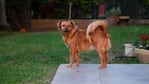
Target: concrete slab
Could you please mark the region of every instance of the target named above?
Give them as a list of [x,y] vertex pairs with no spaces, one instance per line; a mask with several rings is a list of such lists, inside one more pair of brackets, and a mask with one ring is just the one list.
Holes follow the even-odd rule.
[[100,84],[100,78],[98,74],[99,74],[97,66],[99,65],[95,64],[91,65],[85,64],[81,64],[80,67],[67,68],[65,64],[61,64],[58,69],[54,78],[52,82],[52,84],[92,84],[94,81],[94,84]]
[[149,84],[149,64],[108,64],[108,67],[104,69],[98,69],[98,64],[81,64],[80,67],[67,68],[66,65],[67,64],[61,64],[58,69],[55,75],[55,76],[52,81],[52,84]]
[[102,70],[98,70],[100,71],[99,75],[101,75],[102,84],[149,84],[149,75],[146,74],[149,74],[149,64],[109,64],[107,68]]

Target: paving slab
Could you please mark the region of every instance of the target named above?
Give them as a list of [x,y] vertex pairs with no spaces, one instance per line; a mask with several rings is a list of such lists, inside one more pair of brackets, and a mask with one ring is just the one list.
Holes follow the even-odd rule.
[[75,67],[69,68],[65,67],[68,65],[64,64],[61,64],[58,69],[53,79],[51,84],[149,84],[149,64],[108,64],[107,68],[103,69],[98,69],[98,64],[81,64],[80,67]]
[[68,65],[65,64],[61,64],[58,69],[54,78],[52,82],[52,84],[92,84],[94,81],[94,84],[100,84],[99,81],[100,83],[100,78],[98,74],[99,74],[97,66],[99,65],[95,64],[91,65],[85,64],[81,64],[80,67],[67,68],[66,66]]
[[99,75],[101,75],[102,84],[149,84],[149,64],[109,64],[107,68],[106,69],[98,70],[100,71]]

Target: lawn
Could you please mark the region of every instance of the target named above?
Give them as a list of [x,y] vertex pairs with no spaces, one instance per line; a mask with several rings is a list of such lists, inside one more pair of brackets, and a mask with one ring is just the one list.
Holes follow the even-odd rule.
[[[58,66],[63,63],[68,63],[69,59],[69,53],[62,40],[60,33],[58,31],[54,31],[52,32],[29,32],[25,33],[13,32],[0,32],[0,84],[48,84],[49,82],[52,78]],[[113,59],[109,59],[109,63],[139,63],[137,59],[138,58],[128,58],[124,57],[124,48],[123,43],[132,41],[133,36],[134,36],[139,33],[143,33],[147,32],[148,34],[149,29],[147,25],[137,26],[110,27],[108,30],[111,36],[112,44],[112,48],[109,52],[109,57]],[[81,63],[99,63],[97,59],[98,59],[97,53],[94,51],[90,51],[92,52],[82,52],[80,58],[81,56]]]

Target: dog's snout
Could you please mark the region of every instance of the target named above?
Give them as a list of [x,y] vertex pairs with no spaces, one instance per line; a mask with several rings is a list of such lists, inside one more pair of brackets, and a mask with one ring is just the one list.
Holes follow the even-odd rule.
[[64,27],[63,32],[68,32],[68,30],[69,29],[65,28]]

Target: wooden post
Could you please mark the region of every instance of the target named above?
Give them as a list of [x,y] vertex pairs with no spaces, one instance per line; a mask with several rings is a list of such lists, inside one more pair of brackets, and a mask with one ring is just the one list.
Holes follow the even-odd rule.
[[94,0],[93,5],[93,19],[96,19],[96,4],[95,0]]
[[71,19],[71,15],[72,9],[72,2],[69,2],[69,18],[67,19]]

